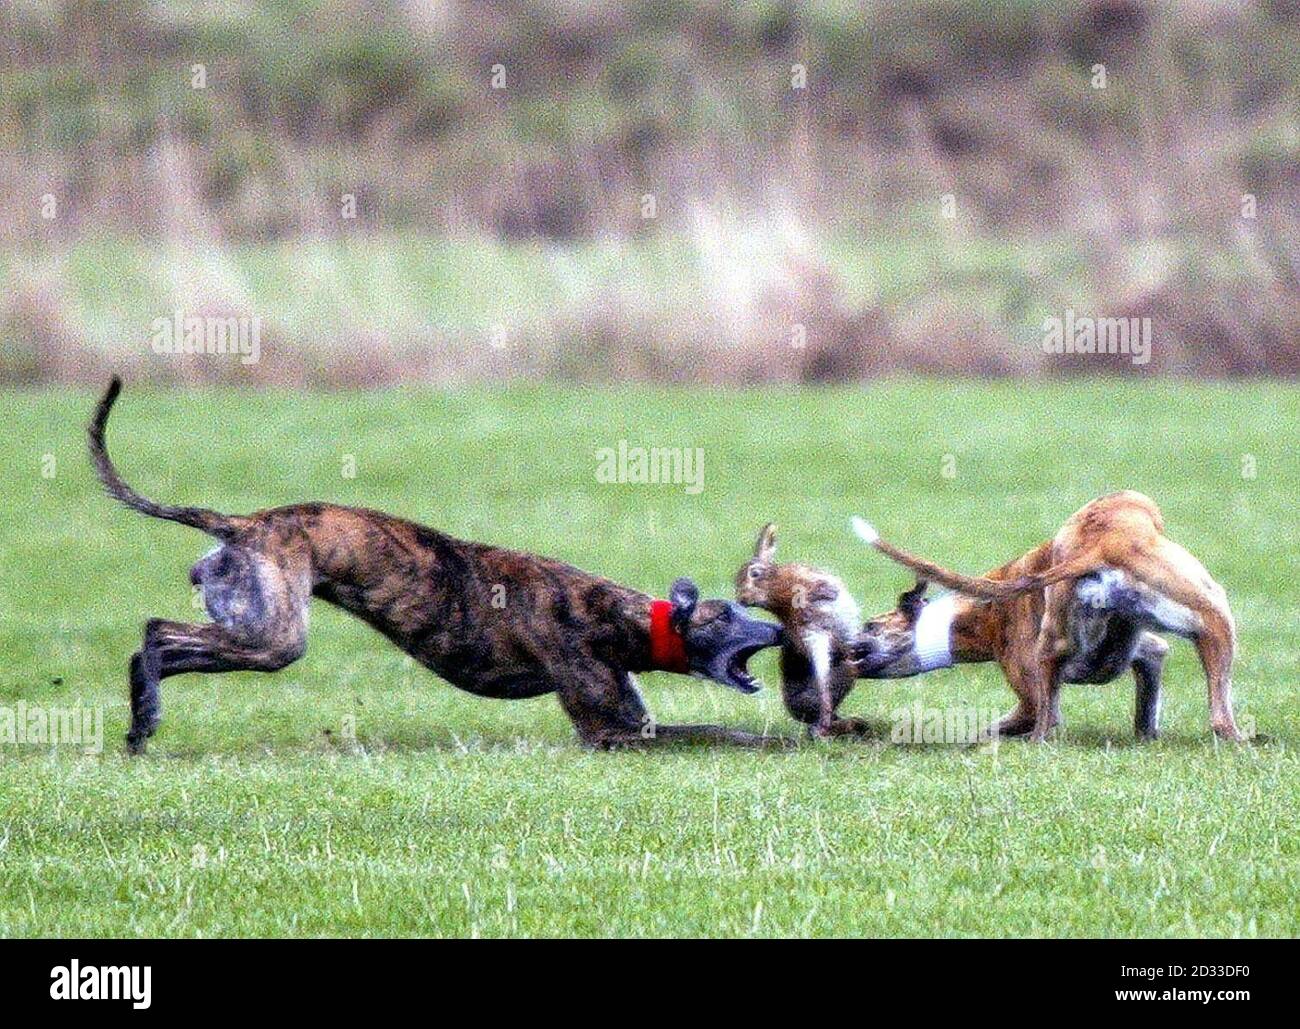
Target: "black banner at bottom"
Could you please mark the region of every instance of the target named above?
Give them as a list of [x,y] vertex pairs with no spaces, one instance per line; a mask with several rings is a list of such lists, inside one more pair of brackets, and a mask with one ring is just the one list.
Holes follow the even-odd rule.
[[450,993],[485,999],[494,1017],[513,1010],[539,1013],[573,1001],[606,1018],[637,1007],[663,1011],[675,996],[748,1004],[787,989],[796,1004],[815,998],[830,1011],[842,1003],[864,1015],[864,1005],[886,997],[912,1011],[974,1010],[1042,1003],[1074,1012],[1158,1005],[1229,1012],[1232,1006],[1277,1005],[1289,998],[1293,941],[966,941],[882,940],[793,942],[657,941],[120,940],[0,940],[0,977],[9,1012],[64,1008],[66,1013],[92,1017],[113,1009],[134,1017],[242,1014],[347,1015],[408,1008]]

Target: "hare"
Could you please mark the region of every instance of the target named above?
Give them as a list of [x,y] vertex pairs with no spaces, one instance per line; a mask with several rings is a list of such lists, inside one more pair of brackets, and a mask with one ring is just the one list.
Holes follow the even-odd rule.
[[786,630],[781,655],[783,701],[792,716],[808,725],[809,734],[816,738],[871,731],[863,720],[836,718],[836,709],[854,685],[858,672],[852,655],[861,628],[858,604],[837,576],[797,563],[775,564],[776,526],[769,523],[760,531],[752,558],[741,567],[735,579],[737,601],[776,614]]

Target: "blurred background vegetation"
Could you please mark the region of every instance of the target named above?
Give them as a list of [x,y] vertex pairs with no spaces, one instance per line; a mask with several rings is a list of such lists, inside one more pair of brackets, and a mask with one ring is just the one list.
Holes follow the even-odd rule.
[[[1300,0],[923,0],[905,4],[812,0],[536,0],[532,2],[9,0],[0,8],[0,277],[0,380],[98,380],[108,366],[162,379],[329,384],[518,377],[730,383],[859,379],[894,371],[1038,376],[1064,371],[1235,376],[1300,372]],[[1042,320],[1064,312],[1154,319],[1151,364],[1044,354]],[[156,355],[149,346],[152,322],[175,312],[261,319],[262,360]]]

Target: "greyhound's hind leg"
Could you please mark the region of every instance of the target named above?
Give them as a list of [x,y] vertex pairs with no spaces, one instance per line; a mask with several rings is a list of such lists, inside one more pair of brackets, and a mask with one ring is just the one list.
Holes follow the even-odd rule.
[[1232,708],[1231,675],[1236,646],[1235,625],[1223,588],[1213,580],[1198,560],[1178,544],[1163,537],[1149,550],[1135,550],[1119,563],[1142,584],[1156,591],[1164,599],[1150,611],[1152,618],[1164,628],[1193,639],[1206,676],[1212,730],[1221,738],[1240,741],[1244,738],[1236,726]]
[[205,604],[215,620],[212,624],[195,624],[153,619],[146,624],[141,649],[130,659],[131,721],[127,737],[129,751],[139,753],[156,730],[161,716],[160,682],[163,678],[188,672],[275,671],[298,659],[305,652],[310,575],[303,561],[286,555],[280,564],[253,550],[226,545],[203,559],[191,571],[192,582],[202,587]]
[[277,671],[301,657],[306,648],[305,623],[299,631],[285,627],[259,638],[241,637],[216,624],[192,624],[154,619],[147,622],[142,649],[131,660],[131,722],[127,737],[128,748],[133,754],[143,751],[147,739],[155,733],[161,714],[160,683],[163,678],[188,672]]
[[1164,660],[1169,648],[1169,644],[1153,633],[1144,632],[1140,637],[1131,665],[1136,684],[1135,699],[1135,734],[1140,741],[1157,739],[1160,707],[1161,678]]

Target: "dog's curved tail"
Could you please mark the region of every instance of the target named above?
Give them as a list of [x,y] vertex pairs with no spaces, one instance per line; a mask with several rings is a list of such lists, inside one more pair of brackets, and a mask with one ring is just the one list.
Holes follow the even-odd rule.
[[121,379],[114,375],[96,409],[88,429],[90,455],[99,478],[110,495],[131,509],[148,516],[174,521],[197,529],[223,540],[232,539],[247,520],[241,517],[224,515],[207,509],[159,504],[141,495],[124,482],[114,466],[105,447],[104,432],[111,409],[121,390]]
[[964,594],[990,600],[1007,600],[1028,592],[1042,589],[1054,583],[1079,577],[1100,566],[1100,562],[1094,555],[1086,554],[1049,568],[1039,573],[1006,580],[967,576],[912,554],[881,539],[879,534],[871,524],[856,516],[852,520],[853,531],[861,539],[894,561],[912,570],[921,578]]

